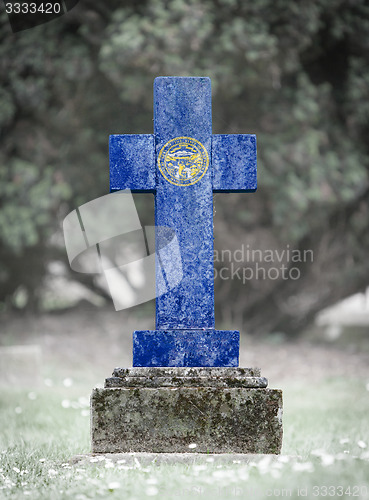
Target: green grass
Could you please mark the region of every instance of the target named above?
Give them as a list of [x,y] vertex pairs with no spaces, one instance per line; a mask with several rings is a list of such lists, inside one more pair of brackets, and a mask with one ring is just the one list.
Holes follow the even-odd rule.
[[0,391],[0,498],[63,499],[137,499],[154,497],[162,499],[190,498],[213,499],[289,497],[287,498],[318,498],[326,496],[336,498],[369,498],[369,393],[366,387],[366,381],[345,379],[341,377],[310,385],[306,382],[295,382],[284,386],[284,444],[280,460],[256,459],[247,465],[240,463],[221,464],[205,457],[202,463],[194,465],[143,465],[136,461],[133,465],[117,464],[107,461],[70,465],[70,459],[75,455],[89,453],[88,387],[58,387],[41,389],[32,393],[28,391]]

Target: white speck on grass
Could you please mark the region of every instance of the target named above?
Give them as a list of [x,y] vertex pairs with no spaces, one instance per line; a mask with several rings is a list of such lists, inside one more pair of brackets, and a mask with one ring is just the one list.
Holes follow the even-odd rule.
[[271,469],[270,472],[271,476],[275,479],[279,479],[281,476],[281,472],[277,469]]
[[324,467],[332,465],[335,461],[335,457],[333,455],[327,454],[323,454],[325,455],[321,455],[321,463]]
[[13,467],[13,471],[17,472],[15,473],[20,473],[20,469],[16,467]]
[[346,454],[344,453],[337,453],[339,454],[335,455],[335,459],[338,460],[346,460],[347,458]]
[[146,489],[146,495],[149,496],[156,496],[158,494],[159,490],[154,486],[150,486],[150,487]]
[[95,457],[92,457],[90,460],[91,463],[95,463],[100,461],[99,458]]
[[72,379],[68,377],[63,380],[63,385],[66,387],[71,387],[73,385],[73,381]]
[[120,488],[121,486],[119,482],[115,481],[116,482],[110,482],[108,485],[108,489],[111,491],[113,491]]
[[105,468],[114,468],[114,463],[110,461],[106,461],[105,466]]
[[22,494],[27,495],[31,495],[31,492],[27,490],[26,490],[22,492],[24,493]]
[[14,411],[15,411],[16,414],[21,414],[23,410],[22,409],[22,408],[18,406],[19,407],[16,407]]
[[154,485],[158,483],[158,480],[154,477],[150,477],[146,480],[147,484],[152,485]]
[[197,464],[193,465],[193,470],[197,472],[200,471],[207,470],[207,465],[203,464]]
[[339,441],[339,443],[343,445],[344,444],[350,443],[349,442],[349,438],[341,438]]
[[272,464],[272,466],[274,469],[278,469],[279,470],[283,468],[283,463],[276,461],[275,460]]
[[325,450],[321,449],[316,449],[311,452],[311,455],[316,456],[321,456],[325,454]]
[[90,411],[85,409],[81,410],[81,416],[86,417],[88,417],[90,415]]
[[136,457],[134,457],[134,461],[137,468],[141,468],[141,464],[140,463]]
[[249,477],[249,472],[247,468],[243,467],[243,468],[239,470],[239,479],[242,481],[248,481]]
[[306,462],[300,463],[302,462],[297,462],[292,465],[292,469],[297,472],[314,472],[314,468],[312,463],[310,462]]
[[48,378],[44,379],[44,382],[45,386],[50,387],[54,386],[53,385],[53,383],[52,379]]
[[49,469],[48,472],[49,477],[54,477],[59,473],[54,469]]
[[214,458],[212,457],[208,457],[206,460],[206,462],[212,463],[213,461],[214,463]]
[[364,441],[360,440],[357,443],[360,448],[364,449],[368,446],[367,445]]
[[64,408],[69,408],[71,404],[69,400],[66,399],[61,402],[61,406]]
[[289,463],[290,459],[290,457],[286,455],[281,455],[279,456],[278,456],[277,460],[279,461],[277,462],[284,463]]
[[223,478],[224,476],[224,472],[226,471],[222,470],[216,470],[212,472],[212,476],[215,478]]
[[36,400],[37,398],[37,394],[34,392],[29,392],[28,394],[28,398],[31,400]]
[[194,449],[198,446],[197,445],[196,443],[192,443],[188,445],[188,448],[190,449]]
[[39,459],[40,464],[41,463],[43,463],[47,460],[44,458],[43,458]]
[[270,467],[271,461],[271,457],[267,456],[264,456],[257,464],[257,468],[258,468],[260,473],[263,474],[267,473]]
[[121,459],[117,461],[117,464],[121,464],[126,463],[126,460],[125,459]]

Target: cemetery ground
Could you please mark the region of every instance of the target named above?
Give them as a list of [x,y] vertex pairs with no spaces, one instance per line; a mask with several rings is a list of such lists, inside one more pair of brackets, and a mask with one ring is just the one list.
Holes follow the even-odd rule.
[[[1,328],[1,345],[39,345],[42,353],[39,383],[36,374],[24,387],[16,387],[16,376],[21,373],[22,365],[14,366],[13,380],[6,385],[3,372],[0,393],[0,498],[65,499],[137,499],[153,497],[162,499],[185,498],[211,499],[289,497],[369,498],[369,338],[353,334],[341,342],[329,343],[316,340],[316,336],[305,336],[289,342],[280,335],[258,339],[246,336],[242,337],[240,366],[261,366],[263,376],[269,378],[269,387],[284,389],[284,440],[281,456],[248,457],[246,462],[239,456],[196,455],[196,446],[189,448],[189,458],[183,463],[164,463],[157,459],[137,456],[127,457],[89,456],[89,396],[94,385],[103,383],[115,366],[131,366],[131,331],[151,326],[145,318],[137,320],[126,312],[114,313],[111,308],[93,309],[86,307],[59,314],[49,314],[36,318],[21,316],[3,317]],[[72,458],[84,454],[81,460]]]

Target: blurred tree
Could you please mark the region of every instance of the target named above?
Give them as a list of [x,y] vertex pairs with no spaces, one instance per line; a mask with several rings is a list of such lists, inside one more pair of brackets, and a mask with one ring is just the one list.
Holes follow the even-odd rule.
[[[55,240],[58,223],[69,210],[108,191],[107,142],[109,133],[152,133],[152,78],[159,75],[207,75],[212,78],[214,133],[257,133],[258,139],[259,191],[253,195],[216,195],[215,248],[274,250],[292,249],[314,251],[314,262],[282,262],[286,266],[298,268],[300,279],[252,279],[216,279],[216,309],[219,321],[243,327],[248,331],[283,331],[291,334],[306,326],[318,310],[366,286],[369,280],[368,241],[369,148],[367,140],[369,130],[369,8],[364,0],[310,0],[299,4],[288,0],[248,2],[240,0],[193,0],[107,1],[102,4],[86,0],[61,19],[12,36],[3,14],[1,22],[0,119],[1,134],[0,301],[11,297],[21,285],[28,290],[29,304],[35,306],[48,261],[65,258]],[[241,269],[250,267],[255,274],[255,264],[244,251],[244,260],[234,263]],[[231,263],[225,259],[216,262],[217,269],[226,267],[230,273]],[[260,262],[261,267],[281,267],[280,262]]]

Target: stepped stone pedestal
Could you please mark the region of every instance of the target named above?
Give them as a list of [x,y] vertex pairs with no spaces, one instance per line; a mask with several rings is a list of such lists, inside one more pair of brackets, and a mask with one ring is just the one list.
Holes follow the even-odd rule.
[[145,368],[116,368],[111,378],[106,379],[104,388],[94,389],[91,398],[91,424],[92,452],[98,453],[148,452],[185,453],[192,451],[199,453],[241,453],[276,454],[280,453],[282,442],[282,391],[267,388],[268,380],[260,375],[260,370],[256,368],[149,367]]

